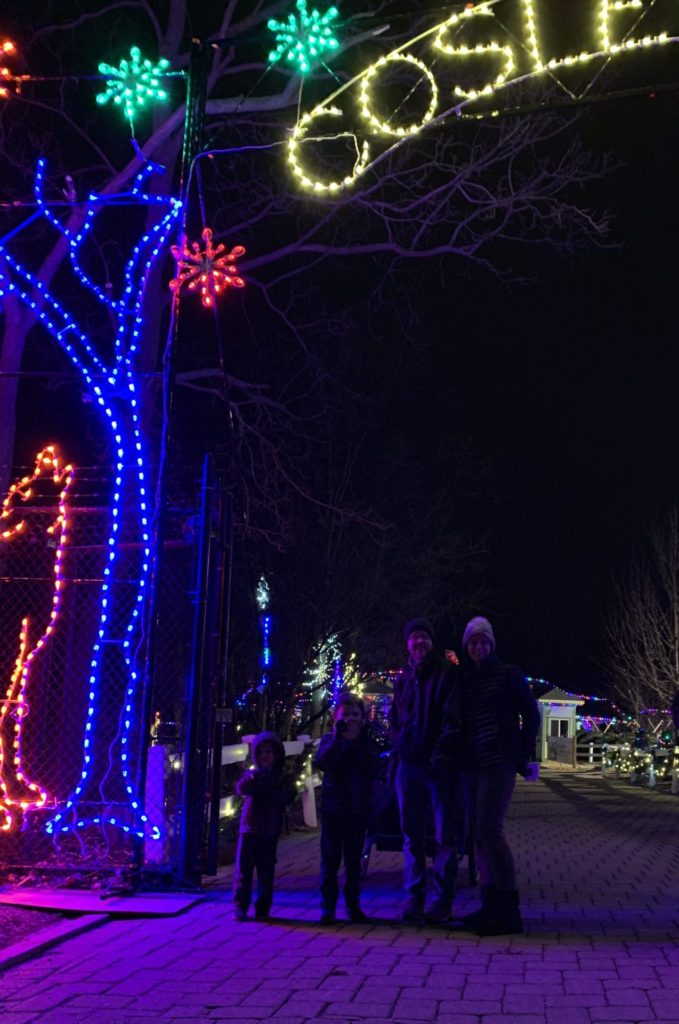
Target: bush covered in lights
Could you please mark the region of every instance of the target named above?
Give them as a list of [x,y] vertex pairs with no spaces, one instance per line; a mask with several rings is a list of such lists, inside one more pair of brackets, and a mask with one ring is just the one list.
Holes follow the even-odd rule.
[[675,744],[675,739],[672,731],[667,731],[649,741],[642,732],[626,738],[619,736],[619,742],[604,746],[604,769],[618,778],[645,785],[653,786],[671,782],[673,769],[679,766],[679,749]]

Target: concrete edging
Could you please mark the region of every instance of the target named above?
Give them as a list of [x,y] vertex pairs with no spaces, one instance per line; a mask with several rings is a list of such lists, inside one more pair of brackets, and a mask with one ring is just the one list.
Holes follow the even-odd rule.
[[48,949],[61,943],[72,937],[98,926],[104,923],[110,919],[108,914],[84,914],[73,920],[62,920],[57,924],[41,929],[33,936],[0,950],[0,972],[16,964],[39,955]]

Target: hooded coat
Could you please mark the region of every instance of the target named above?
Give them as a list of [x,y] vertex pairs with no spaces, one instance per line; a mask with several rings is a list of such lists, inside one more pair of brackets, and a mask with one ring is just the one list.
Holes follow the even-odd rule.
[[[282,828],[285,806],[294,799],[294,789],[282,778],[285,755],[285,748],[279,737],[274,732],[262,732],[256,736],[253,745],[254,768],[245,772],[236,783],[235,792],[244,798],[239,829],[240,834],[251,834],[275,838],[279,836]],[[265,742],[271,743],[274,748],[274,764],[269,770],[257,767],[259,750]]]

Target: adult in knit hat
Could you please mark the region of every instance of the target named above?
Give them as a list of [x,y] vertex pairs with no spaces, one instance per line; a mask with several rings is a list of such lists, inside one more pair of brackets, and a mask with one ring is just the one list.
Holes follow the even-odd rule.
[[514,934],[523,931],[513,855],[504,834],[504,820],[511,801],[517,773],[529,775],[528,762],[533,760],[540,719],[537,703],[521,670],[515,666],[503,664],[496,653],[494,631],[486,617],[478,616],[468,621],[463,634],[463,649],[461,704],[461,749],[463,794],[476,845],[481,887],[481,908],[464,919],[466,924],[480,935]]
[[496,644],[493,629],[488,619],[478,616],[471,619],[467,624],[464,631],[462,642],[463,649],[466,651],[468,643],[472,636],[480,636],[485,638],[491,643],[491,653],[495,651]]
[[[429,621],[422,617],[409,620],[404,627],[403,633],[408,652],[408,663],[395,682],[390,717],[390,733],[393,750],[394,784],[398,800],[403,841],[405,889],[408,897],[402,915],[404,921],[419,921],[425,916],[432,921],[446,921],[451,915],[457,864],[457,843],[456,820],[458,779],[451,763],[448,747],[448,734],[443,734],[444,711],[455,690],[457,669],[434,650],[434,631]],[[435,846],[433,870],[433,900],[425,913],[427,881],[425,847],[427,817],[433,818]]]
[[410,620],[405,623],[403,630],[403,637],[407,647],[411,633],[418,631],[428,633],[433,643],[435,639],[435,632],[430,622],[425,617],[418,617]]

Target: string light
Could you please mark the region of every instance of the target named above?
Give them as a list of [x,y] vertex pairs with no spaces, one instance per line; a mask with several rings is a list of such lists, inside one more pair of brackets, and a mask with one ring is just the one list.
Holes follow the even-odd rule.
[[122,58],[117,68],[105,62],[98,64],[99,73],[106,76],[105,91],[97,95],[96,100],[101,105],[106,105],[111,99],[115,105],[123,107],[125,115],[132,126],[136,112],[144,108],[149,101],[162,101],[168,98],[168,93],[160,86],[160,78],[171,64],[167,59],[161,58],[154,65],[149,59],[142,59],[139,47],[131,47],[129,60]]
[[608,56],[664,44],[673,41],[665,31],[655,35],[647,35],[642,38],[628,37],[619,43],[612,42],[610,36],[610,14],[643,7],[641,0],[599,0],[599,11],[596,25],[601,48],[601,52],[587,51],[544,60],[538,36],[535,9],[535,0],[522,0],[528,36],[528,47],[534,66],[535,71],[540,72],[589,63],[594,57]]
[[494,18],[495,14],[487,4],[467,7],[461,14],[453,14],[439,29],[434,40],[434,47],[446,55],[460,57],[504,57],[504,65],[502,71],[491,81],[476,89],[463,89],[458,83],[453,86],[453,94],[471,100],[491,94],[506,81],[515,65],[514,52],[510,45],[502,45],[495,41],[469,47],[461,44],[455,45],[444,42],[445,37],[454,26],[461,27],[473,17],[482,16]]
[[[438,89],[432,73],[423,62],[409,53],[393,53],[381,58],[370,67],[361,79],[359,105],[361,115],[377,130],[383,134],[404,137],[418,133],[434,116],[438,101]],[[421,120],[408,126],[394,126],[390,122],[381,120],[372,112],[369,88],[372,81],[387,65],[397,62],[404,62],[417,68],[421,73],[422,77],[427,79],[431,92],[430,103]]]
[[214,248],[212,241],[212,229],[205,227],[200,235],[206,245],[202,250],[199,242],[192,242],[189,247],[186,238],[182,238],[181,246],[171,245],[171,251],[177,261],[177,276],[169,282],[170,289],[176,293],[185,285],[190,292],[198,289],[204,307],[212,308],[216,299],[229,287],[243,288],[245,284],[243,278],[237,275],[236,260],[246,253],[243,245],[236,245],[227,253],[225,244],[220,243]]
[[261,576],[257,584],[256,591],[256,602],[259,609],[263,611],[268,608],[270,601],[270,589],[266,577]]
[[370,159],[370,149],[366,140],[359,150],[356,136],[350,133],[356,148],[356,159],[351,172],[342,178],[325,182],[309,177],[302,165],[300,159],[300,147],[304,140],[310,125],[317,119],[324,116],[341,117],[343,112],[335,106],[325,107],[319,106],[310,112],[303,115],[294,127],[288,145],[288,162],[294,175],[302,186],[317,193],[336,193],[354,183],[364,171]]
[[[0,99],[7,99],[10,95],[9,83],[15,83],[19,80],[13,74],[10,68],[3,63],[0,63]],[[0,44],[0,60],[4,61],[7,58],[16,57],[17,51],[15,44],[10,39],[5,39]]]
[[297,15],[290,13],[286,22],[282,22],[272,18],[267,23],[269,30],[275,33],[276,47],[269,54],[269,63],[274,64],[284,57],[287,62],[291,64],[302,74],[307,74],[321,59],[326,50],[332,51],[338,49],[339,43],[330,25],[338,16],[338,9],[332,5],[323,15],[315,8],[308,12],[306,0],[296,0]]
[[[42,633],[28,652],[30,623],[28,617],[23,617],[20,628],[19,651],[5,700],[0,708],[0,787],[2,794],[0,809],[5,814],[5,822],[0,827],[6,831],[10,829],[14,820],[9,808],[15,806],[24,811],[43,806],[47,799],[47,793],[40,785],[28,779],[23,766],[22,745],[23,724],[30,711],[26,696],[31,669],[35,659],[54,632],[61,607],[64,583],[62,561],[68,539],[67,496],[72,483],[74,470],[70,464],[62,468],[60,456],[53,444],[40,451],[36,457],[34,472],[10,487],[0,514],[0,526],[13,518],[20,507],[16,502],[26,502],[32,497],[41,479],[47,478],[59,488],[57,517],[46,529],[46,533],[57,538],[53,572],[54,580],[52,603],[48,620]],[[26,519],[22,517],[0,533],[0,540],[7,541],[26,534]],[[5,743],[8,738],[5,726],[8,717],[12,719],[14,736],[12,758],[8,759]]]
[[[428,125],[439,121],[443,115],[435,116],[439,88],[432,71],[422,60],[401,51],[432,35],[432,46],[440,54],[468,59],[475,57],[503,59],[500,73],[476,89],[465,89],[459,82],[453,83],[453,92],[461,102],[453,110],[459,116],[480,116],[466,113],[466,106],[482,97],[486,98],[510,86],[561,68],[587,64],[594,59],[610,59],[620,54],[679,41],[665,32],[612,42],[610,20],[613,15],[639,7],[642,0],[598,0],[593,28],[599,49],[550,58],[543,54],[539,35],[535,0],[520,0],[523,19],[523,45],[532,66],[527,74],[519,68],[515,51],[508,37],[502,41],[494,40],[474,46],[454,45],[446,41],[451,29],[460,28],[472,18],[495,16],[490,2],[467,6],[464,11],[452,15],[376,61],[332,93],[330,97],[300,117],[292,130],[288,145],[288,161],[291,172],[301,187],[319,195],[333,196],[352,186],[370,166],[371,154],[367,141],[360,145],[355,131],[346,131],[342,134],[354,141],[356,158],[352,171],[342,176],[332,175],[328,180],[310,172],[302,163],[300,149],[303,141],[321,142],[342,137],[334,134],[310,139],[311,126],[324,116],[346,117],[347,113],[335,103],[338,97],[358,84],[357,108],[361,118],[369,122],[374,135],[400,139],[416,135]],[[370,96],[369,87],[376,75],[390,61],[411,61],[429,83],[431,98],[428,110],[419,122],[403,127],[394,126],[391,119],[378,117],[374,112],[375,102]],[[500,111],[494,110],[483,116],[496,116]]]
[[[88,335],[77,326],[76,318],[61,306],[54,295],[1,245],[0,250],[15,279],[0,278],[0,292],[15,294],[53,336],[80,373],[111,434],[114,456],[114,474],[105,562],[102,573],[99,619],[91,652],[81,774],[74,790],[46,823],[45,830],[53,835],[94,825],[111,825],[144,839],[159,839],[161,830],[150,823],[132,783],[129,751],[139,699],[139,675],[135,662],[140,636],[141,614],[147,591],[151,551],[146,462],[140,422],[137,380],[133,364],[143,327],[142,308],[145,284],[153,264],[165,246],[183,207],[180,199],[148,193],[146,183],[150,175],[163,170],[158,164],[144,164],[129,191],[110,198],[152,206],[170,207],[134,246],[124,269],[122,295],[110,300],[103,289],[97,288],[81,268],[78,251],[93,224],[94,210],[106,206],[105,196],[90,195],[83,227],[77,234],[49,214],[43,195],[44,160],[40,162],[36,179],[36,196],[40,209],[68,242],[70,265],[83,284],[100,303],[116,327],[112,358],[107,365],[96,352]],[[86,788],[93,783],[98,734],[108,723],[99,720],[100,682],[105,665],[109,681],[114,677],[124,686],[118,742],[104,742],[106,778],[117,764],[127,801],[117,800],[121,815],[95,811],[96,801],[86,799]],[[133,524],[140,541],[140,562],[136,580],[130,580],[129,566],[118,568],[119,542],[124,512],[128,539]],[[126,605],[118,607],[118,583],[125,580]]]
[[267,612],[270,602],[270,592],[268,582],[263,575],[258,582],[256,590],[256,602],[260,611],[259,621],[262,634],[262,644],[261,663],[262,671],[259,685],[257,689],[260,694],[264,692],[269,682],[269,670],[272,663],[272,659],[270,642],[272,622],[272,616]]

